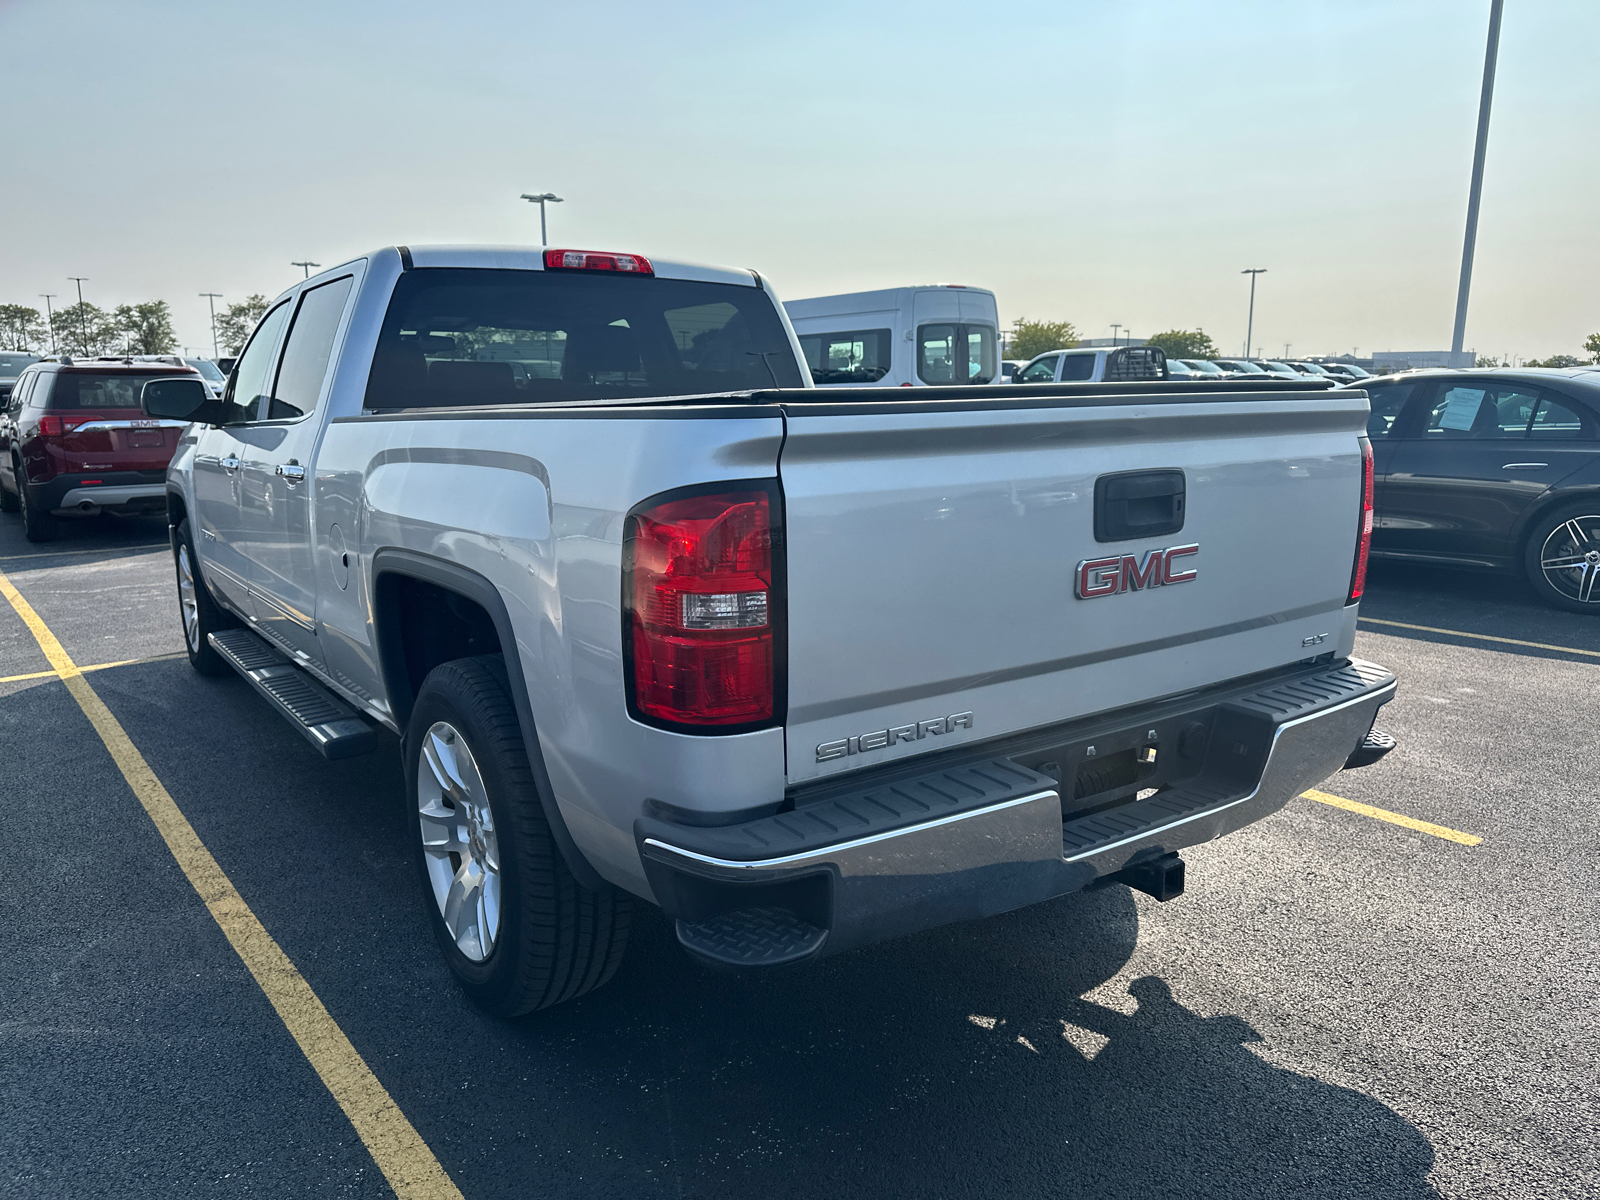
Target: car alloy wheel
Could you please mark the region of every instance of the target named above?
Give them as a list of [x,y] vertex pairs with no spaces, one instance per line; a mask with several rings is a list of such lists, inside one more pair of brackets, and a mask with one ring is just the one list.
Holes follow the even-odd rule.
[[1600,587],[1595,586],[1600,578],[1600,515],[1575,515],[1553,528],[1541,547],[1539,565],[1546,583],[1561,596],[1580,604],[1600,604]]
[[417,774],[416,799],[427,875],[444,924],[457,949],[469,960],[482,963],[493,952],[501,925],[501,895],[500,856],[494,819],[487,792],[472,752],[455,727],[443,721],[432,724],[422,740]]
[[200,650],[200,617],[196,583],[187,545],[179,545],[177,556],[178,590],[182,622],[187,643],[192,654]]

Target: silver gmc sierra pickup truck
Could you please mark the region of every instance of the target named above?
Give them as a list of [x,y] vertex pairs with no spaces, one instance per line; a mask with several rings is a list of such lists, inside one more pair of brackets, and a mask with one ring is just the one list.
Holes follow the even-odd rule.
[[[688,953],[728,967],[770,968],[1116,881],[1167,899],[1183,890],[1181,850],[1257,821],[1341,768],[1372,762],[1394,744],[1372,722],[1397,685],[1388,671],[1351,657],[1371,524],[1372,478],[1364,393],[1280,380],[815,390],[778,298],[760,275],[616,253],[522,248],[389,247],[303,281],[269,307],[217,399],[196,379],[155,380],[143,389],[148,416],[189,421],[167,479],[179,606],[190,660],[201,673],[237,672],[330,759],[400,743],[421,888],[444,954],[467,992],[492,1011],[514,1015],[584,994],[616,971],[636,897],[663,907]],[[950,329],[918,337],[917,353],[949,356],[957,379],[977,346]]]

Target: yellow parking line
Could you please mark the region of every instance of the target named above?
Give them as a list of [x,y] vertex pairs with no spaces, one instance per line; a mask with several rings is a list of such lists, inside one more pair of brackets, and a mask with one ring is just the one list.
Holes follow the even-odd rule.
[[48,627],[1,571],[0,591],[29,628],[46,657],[84,713],[193,886],[307,1058],[354,1127],[396,1195],[406,1200],[442,1198],[459,1200],[461,1195],[438,1161],[326,1009],[302,975],[255,916],[135,746]]
[[1482,841],[1480,837],[1409,817],[1386,810],[1316,790],[1310,790],[1301,794],[1306,798],[1351,812],[1389,822],[1416,831],[1468,846],[1480,845]]
[[[86,673],[118,667],[144,664],[186,657],[183,652],[177,652],[140,658],[77,667],[78,673]],[[0,677],[0,684],[25,681],[43,678],[57,678],[58,672],[51,670]]]
[[1358,617],[1360,623],[1382,625],[1497,643],[1549,650],[1585,656],[1600,658],[1600,651],[1590,650],[1503,637],[1367,617]]

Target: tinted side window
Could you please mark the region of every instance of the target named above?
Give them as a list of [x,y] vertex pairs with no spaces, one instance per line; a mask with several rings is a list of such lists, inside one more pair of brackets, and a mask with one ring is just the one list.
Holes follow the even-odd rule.
[[282,329],[287,320],[291,306],[286,302],[273,309],[263,318],[238,362],[224,398],[224,423],[230,424],[254,420],[259,401],[267,386],[275,349]]
[[1404,382],[1367,388],[1371,406],[1367,427],[1368,438],[1384,438],[1390,436],[1402,410],[1417,388],[1416,382]]
[[1529,430],[1529,437],[1537,439],[1564,439],[1595,438],[1596,432],[1592,417],[1587,417],[1574,406],[1570,406],[1546,396],[1539,403]]
[[814,381],[818,383],[872,383],[881,380],[891,367],[892,338],[890,329],[870,330],[801,335],[799,340]]
[[309,414],[315,409],[331,355],[335,336],[353,281],[352,276],[304,291],[290,332],[268,408],[267,419],[295,419]]
[[1032,383],[1050,382],[1054,381],[1055,368],[1059,356],[1052,356],[1037,361],[1020,371],[1016,377],[1017,382]]
[[917,331],[917,373],[924,383],[939,385],[950,384],[987,383],[995,377],[995,336],[992,327],[980,325],[944,324],[921,325]]
[[1071,354],[1063,356],[1062,362],[1061,381],[1064,382],[1089,380],[1093,374],[1098,355],[1092,354]]
[[1475,437],[1499,436],[1500,432],[1496,408],[1490,400],[1490,389],[1480,386],[1457,385],[1444,386],[1429,413],[1422,432],[1425,440],[1456,440]]
[[25,374],[17,383],[9,400],[6,410],[7,414],[14,416],[20,412],[26,403],[28,393],[38,375],[34,374]]

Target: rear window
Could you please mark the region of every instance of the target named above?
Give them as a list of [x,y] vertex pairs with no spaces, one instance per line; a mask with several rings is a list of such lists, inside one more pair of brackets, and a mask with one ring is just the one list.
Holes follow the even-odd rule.
[[1104,377],[1106,381],[1129,380],[1157,380],[1165,378],[1165,354],[1159,348],[1151,346],[1126,347],[1112,351],[1107,357]]
[[36,356],[21,354],[0,354],[0,377],[12,378],[20,375],[21,371],[34,362],[39,361]]
[[117,373],[61,372],[56,375],[54,387],[50,390],[47,407],[51,410],[72,409],[139,409],[142,387],[150,379],[188,373],[184,368],[177,368],[166,372],[145,374]]
[[608,274],[448,268],[426,268],[406,272],[397,283],[380,336],[365,398],[369,409],[550,402],[700,394],[804,385],[786,332],[767,293],[755,287]]
[[1086,381],[1092,378],[1098,355],[1094,353],[1064,356],[1061,374],[1061,382],[1078,381]]
[[814,382],[821,384],[869,384],[881,380],[890,370],[892,341],[891,331],[887,329],[869,330],[799,335],[801,348]]

